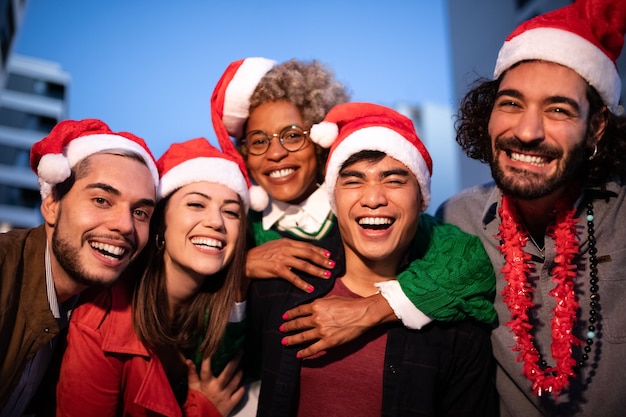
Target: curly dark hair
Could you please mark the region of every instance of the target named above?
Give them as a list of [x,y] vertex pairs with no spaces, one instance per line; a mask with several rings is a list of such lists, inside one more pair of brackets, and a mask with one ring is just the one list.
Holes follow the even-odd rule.
[[[607,109],[598,93],[592,86],[588,85],[587,92],[587,98],[590,104],[590,110],[587,125],[588,132],[592,132],[596,123],[606,119],[606,127],[602,137],[597,146],[597,154],[590,160],[586,160],[586,164],[580,171],[583,182],[591,186],[600,186],[615,177],[626,177],[626,159],[622,156],[626,154],[626,115],[615,115]],[[456,133],[456,140],[469,157],[484,163],[490,163],[493,157],[491,139],[488,132],[488,125],[498,90],[503,74],[498,80],[479,79],[473,84],[470,90],[461,101],[455,123]]]
[[[322,121],[330,109],[336,105],[349,101],[350,93],[345,86],[336,80],[332,71],[317,60],[305,61],[291,59],[272,68],[260,81],[250,99],[249,114],[260,105],[267,102],[286,100],[293,104],[299,109],[308,130],[312,125]],[[319,182],[323,181],[323,172],[329,151],[315,144],[318,170],[317,177]],[[246,150],[240,141],[244,138],[238,138],[237,143],[239,152],[246,158]]]

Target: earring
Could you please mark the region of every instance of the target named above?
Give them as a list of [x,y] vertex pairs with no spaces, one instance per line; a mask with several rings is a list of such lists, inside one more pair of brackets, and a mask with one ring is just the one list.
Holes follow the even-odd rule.
[[588,157],[588,161],[589,159],[590,161],[594,159],[597,154],[598,150],[597,143],[595,146],[594,144],[594,149],[592,154]]
[[162,250],[163,249],[165,244],[165,240],[163,239],[159,239],[159,234],[156,234],[155,239],[156,247],[158,250]]

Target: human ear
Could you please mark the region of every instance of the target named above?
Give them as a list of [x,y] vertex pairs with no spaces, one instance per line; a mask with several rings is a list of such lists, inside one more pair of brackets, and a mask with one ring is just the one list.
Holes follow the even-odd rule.
[[40,208],[40,210],[46,224],[53,226],[56,224],[57,216],[59,210],[60,202],[53,197],[51,192],[43,199]]

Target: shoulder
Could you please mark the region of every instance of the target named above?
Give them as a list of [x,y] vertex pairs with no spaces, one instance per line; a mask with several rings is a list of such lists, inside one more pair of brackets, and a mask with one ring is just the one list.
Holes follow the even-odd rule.
[[26,229],[14,229],[0,234],[0,263],[6,258],[15,259],[27,252],[31,253],[35,250],[42,253],[45,249],[46,236],[43,225],[36,228]]
[[475,186],[464,190],[448,199],[437,210],[436,217],[445,221],[456,225],[472,234],[478,234],[477,230],[482,223],[483,217],[490,213],[494,214],[497,208],[497,204],[500,198],[499,191],[493,182]]
[[478,185],[465,189],[446,200],[437,210],[437,217],[441,217],[440,213],[444,214],[443,218],[445,219],[445,214],[469,208],[474,208],[478,207],[483,208],[496,190],[495,182],[489,182],[484,184]]

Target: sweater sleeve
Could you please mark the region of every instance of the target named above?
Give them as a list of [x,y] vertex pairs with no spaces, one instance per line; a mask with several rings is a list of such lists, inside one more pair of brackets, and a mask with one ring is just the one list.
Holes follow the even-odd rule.
[[404,293],[416,308],[432,319],[442,321],[457,321],[470,318],[489,324],[495,323],[496,314],[493,302],[495,295],[495,276],[491,262],[478,237],[463,232],[456,226],[442,222],[426,214],[421,215],[418,234],[425,236],[416,243],[425,251],[423,256],[413,261],[397,278]]

